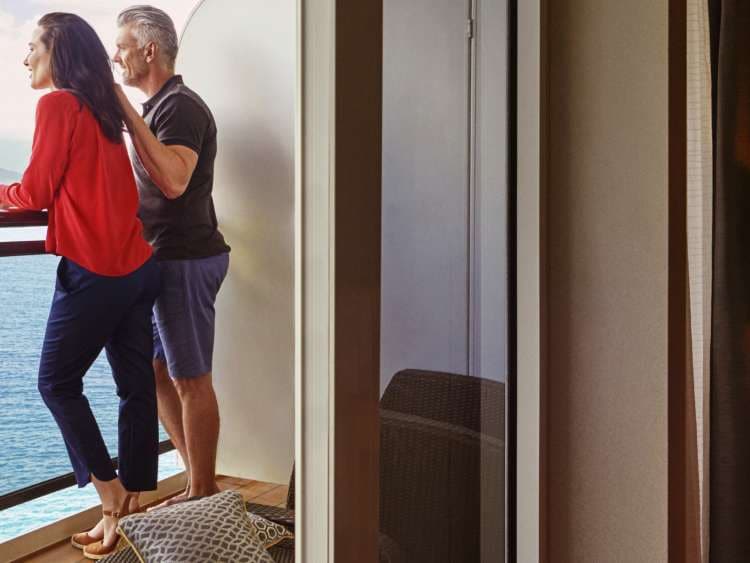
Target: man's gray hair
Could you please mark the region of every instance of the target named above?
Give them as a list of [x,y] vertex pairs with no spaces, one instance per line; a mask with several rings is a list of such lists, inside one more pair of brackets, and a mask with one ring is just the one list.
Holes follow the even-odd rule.
[[177,32],[173,21],[167,13],[157,8],[147,5],[137,5],[126,9],[119,14],[117,22],[119,27],[130,25],[141,49],[152,42],[159,46],[170,69],[174,69],[175,62],[179,48]]

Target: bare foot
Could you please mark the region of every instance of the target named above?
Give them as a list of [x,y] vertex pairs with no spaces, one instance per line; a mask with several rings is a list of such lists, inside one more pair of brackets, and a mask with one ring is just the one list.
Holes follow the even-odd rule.
[[187,489],[181,493],[166,500],[156,505],[147,508],[147,512],[149,512],[184,502],[188,500],[188,491]]
[[202,489],[191,487],[188,494],[188,498],[199,498],[211,496],[220,492],[222,490],[214,483],[213,487],[206,489]]

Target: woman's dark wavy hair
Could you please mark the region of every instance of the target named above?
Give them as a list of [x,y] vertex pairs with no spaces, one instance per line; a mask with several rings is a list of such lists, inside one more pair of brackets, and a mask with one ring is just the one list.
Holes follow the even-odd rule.
[[123,143],[123,121],[124,115],[115,92],[115,85],[110,58],[104,46],[95,31],[85,20],[74,14],[55,12],[44,15],[37,24],[44,30],[41,40],[50,53],[52,81],[56,88],[68,90],[76,96],[80,102],[89,108],[99,123],[106,138],[116,143]]

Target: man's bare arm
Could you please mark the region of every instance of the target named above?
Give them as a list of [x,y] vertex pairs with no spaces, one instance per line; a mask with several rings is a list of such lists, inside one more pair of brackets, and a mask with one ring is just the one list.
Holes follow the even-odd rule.
[[178,145],[168,146],[161,143],[152,132],[149,127],[127,98],[119,85],[115,89],[124,112],[126,125],[131,134],[133,144],[144,167],[153,182],[162,192],[167,199],[178,199],[185,191],[196,168],[198,160],[198,154],[190,148]]

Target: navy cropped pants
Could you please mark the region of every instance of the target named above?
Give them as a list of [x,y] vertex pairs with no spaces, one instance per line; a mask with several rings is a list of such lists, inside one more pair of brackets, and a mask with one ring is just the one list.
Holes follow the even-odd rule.
[[158,419],[153,366],[152,308],[160,287],[159,268],[153,258],[133,273],[120,277],[106,277],[95,274],[63,257],[58,267],[56,286],[47,326],[40,364],[38,387],[43,399],[59,426],[69,454],[79,487],[86,486],[92,475],[102,481],[111,481],[117,476],[98,426],[83,391],[83,377],[104,348],[111,367],[120,401],[118,430],[119,444],[119,476],[125,488],[132,492],[156,489],[158,453]]

